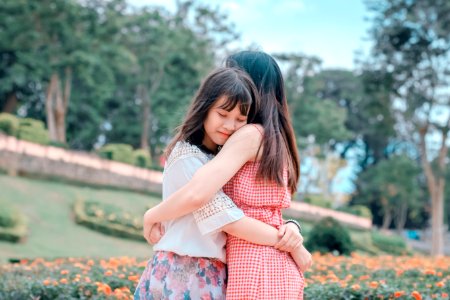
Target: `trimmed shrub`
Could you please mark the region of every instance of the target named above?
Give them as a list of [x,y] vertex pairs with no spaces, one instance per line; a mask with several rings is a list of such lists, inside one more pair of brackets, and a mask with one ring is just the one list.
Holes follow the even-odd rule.
[[140,149],[138,149],[133,152],[134,158],[134,165],[139,167],[146,168],[150,168],[152,164],[151,163],[151,158],[150,154],[148,150]]
[[134,165],[134,160],[133,149],[131,145],[125,144],[107,144],[98,150],[98,154],[103,158]]
[[140,217],[135,216],[129,212],[123,211],[123,209],[110,204],[105,204],[90,200],[89,201],[77,200],[75,203],[73,208],[76,222],[79,224],[108,235],[142,241],[146,241],[142,235],[143,225]]
[[318,251],[322,253],[326,253],[336,251],[340,254],[350,254],[355,249],[347,229],[334,219],[330,217],[326,217],[321,220],[314,226],[309,234],[305,247],[311,252]]
[[15,208],[4,201],[0,201],[0,240],[5,240],[11,242],[18,242],[27,235],[27,228],[25,220],[25,216],[21,213]]
[[19,119],[15,116],[11,114],[5,113],[0,113],[0,132],[2,132],[8,135],[16,136],[19,128]]
[[372,219],[372,214],[369,208],[363,205],[353,205],[349,206],[346,206],[340,207],[336,210],[352,214],[358,216],[370,219],[371,221]]
[[48,145],[51,146],[65,149],[69,149],[69,146],[65,143],[57,141],[49,141]]
[[46,145],[49,143],[49,135],[47,130],[46,130],[44,122],[37,120],[29,118],[25,118],[23,119],[19,119],[19,128],[17,136],[20,139],[26,140],[35,143]]
[[308,195],[304,198],[304,202],[307,203],[317,206],[325,208],[331,208],[331,206],[332,202],[328,199],[320,195]]
[[382,251],[388,253],[392,255],[402,255],[409,254],[406,243],[402,237],[398,235],[393,235],[389,236],[373,230],[372,235],[372,241],[374,245]]

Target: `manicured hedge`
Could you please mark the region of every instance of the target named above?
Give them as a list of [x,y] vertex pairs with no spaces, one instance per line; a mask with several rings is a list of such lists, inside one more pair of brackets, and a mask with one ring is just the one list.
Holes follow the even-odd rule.
[[16,243],[22,240],[26,237],[27,233],[27,229],[26,220],[25,216],[18,210],[14,207],[4,201],[0,200],[0,240],[2,240]]
[[19,119],[15,116],[11,114],[5,113],[0,113],[0,132],[2,132],[8,135],[16,136],[19,128]]
[[340,254],[349,254],[355,250],[354,245],[350,237],[349,231],[344,227],[340,223],[331,217],[327,217],[317,222],[309,233],[305,246],[310,252],[318,251],[322,253],[327,253],[331,252],[336,251]]
[[76,222],[79,224],[100,232],[106,234],[122,238],[126,238],[141,241],[145,241],[142,235],[143,228],[142,221],[142,216],[137,216],[125,211],[121,208],[110,204],[106,204],[90,200],[86,201],[82,200],[77,200],[75,203],[73,208]]

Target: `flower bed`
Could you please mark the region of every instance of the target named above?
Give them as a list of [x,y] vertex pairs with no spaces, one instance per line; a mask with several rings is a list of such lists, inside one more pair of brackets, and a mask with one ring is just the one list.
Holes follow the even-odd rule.
[[89,201],[79,200],[75,202],[73,209],[76,222],[79,224],[100,232],[113,236],[132,239],[146,242],[142,235],[143,226],[142,223],[142,217],[133,215],[132,213],[127,212],[116,206],[89,200]]
[[[450,289],[450,257],[437,258],[400,256],[386,256],[372,257],[353,255],[349,257],[315,254],[313,268],[305,274],[306,280],[305,299],[416,299],[449,299]],[[0,266],[0,299],[54,299],[64,294],[66,299],[132,299],[132,294],[146,263],[134,258],[123,257],[104,260],[80,259],[69,258],[46,261],[39,259]]]

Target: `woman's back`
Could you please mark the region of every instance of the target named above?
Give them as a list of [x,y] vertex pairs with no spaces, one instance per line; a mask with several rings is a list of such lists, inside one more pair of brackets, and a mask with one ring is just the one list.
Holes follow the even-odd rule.
[[[228,279],[227,299],[302,299],[304,279],[289,253],[279,251],[272,247],[256,245],[230,235],[228,235],[227,244]],[[278,228],[283,223],[280,209],[289,207],[291,198],[287,185],[283,186],[256,178],[259,162],[247,162],[224,187],[224,191],[244,212],[248,216],[259,220]],[[284,178],[287,183],[287,171]]]

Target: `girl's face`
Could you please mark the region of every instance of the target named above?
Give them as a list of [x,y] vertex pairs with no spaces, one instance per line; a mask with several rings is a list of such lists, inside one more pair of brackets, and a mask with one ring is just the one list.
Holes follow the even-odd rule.
[[238,104],[230,112],[220,107],[225,104],[227,97],[225,96],[221,96],[208,111],[204,124],[205,135],[202,144],[212,151],[216,151],[218,145],[223,145],[233,133],[247,123],[247,116],[241,114],[239,106]]

